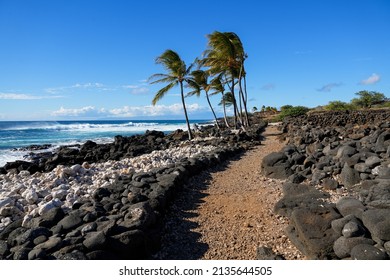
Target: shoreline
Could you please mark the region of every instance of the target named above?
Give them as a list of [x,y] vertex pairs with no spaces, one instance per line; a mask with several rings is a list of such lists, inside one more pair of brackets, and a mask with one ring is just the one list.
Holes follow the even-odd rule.
[[[9,191],[0,201],[0,213],[2,217],[2,230],[0,234],[0,245],[7,246],[1,258],[10,259],[63,259],[69,258],[84,259],[121,259],[144,258],[151,253],[149,247],[138,248],[136,253],[129,246],[134,246],[123,241],[123,237],[129,235],[142,240],[153,240],[158,243],[159,235],[155,231],[159,227],[167,206],[182,183],[202,170],[218,163],[259,143],[259,137],[264,123],[248,134],[227,131],[218,136],[214,127],[200,128],[197,136],[203,136],[190,141],[186,140],[187,132],[177,131],[168,135],[155,131],[151,131],[142,136],[116,137],[113,144],[98,145],[90,141],[83,145],[79,151],[64,149],[52,159],[46,162],[47,171],[29,172],[30,166],[21,166],[7,170],[7,174],[0,175],[3,183],[2,193]],[[82,249],[79,253],[69,252],[70,246],[76,243]],[[33,240],[40,232],[45,236],[39,244],[34,244]],[[139,171],[125,162],[133,160],[140,165]],[[55,252],[47,248],[53,241],[58,242]],[[165,161],[164,165],[152,165],[153,161]],[[85,162],[85,155],[97,161]],[[67,160],[65,164],[61,164],[61,158]],[[83,163],[77,163],[76,159],[82,159]],[[25,209],[28,215],[22,214]],[[131,249],[131,253],[123,248]],[[16,188],[9,190],[12,185]],[[143,164],[140,159],[145,159]]]
[[[135,138],[142,142],[159,142],[162,146],[169,144],[168,148],[154,151],[161,158],[167,150],[177,148],[175,154],[194,147],[200,153],[193,157],[185,155],[180,159],[173,160],[171,154],[165,167],[157,166],[147,171],[135,170],[123,165],[122,159],[98,161],[87,166],[74,164],[67,167],[61,166],[50,172],[56,184],[47,195],[16,191],[14,195],[23,196],[24,200],[47,199],[51,209],[34,207],[36,213],[48,211],[25,221],[20,217],[13,221],[0,221],[8,223],[0,233],[1,259],[151,259],[161,246],[161,232],[168,208],[183,188],[188,191],[186,184],[204,171],[222,166],[238,155],[261,143],[264,124],[248,132],[228,131],[215,135],[216,130],[211,127],[204,130],[204,137],[189,141],[185,139],[187,133],[182,131],[162,140],[160,132],[153,131],[145,138]],[[280,199],[274,201],[274,208],[265,211],[288,225],[280,240],[289,240],[308,259],[388,259],[390,255],[390,207],[389,187],[390,183],[390,133],[389,112],[358,112],[351,114],[327,112],[288,119],[280,125],[282,135],[270,134],[286,144],[280,151],[267,154],[258,166],[263,182],[273,182],[271,178],[281,180],[276,193]],[[57,204],[61,197],[70,200],[64,195],[70,184],[83,182],[88,186],[89,169],[96,165],[103,171],[99,176],[98,187],[83,200],[73,197],[72,206],[65,209]],[[283,246],[277,241],[272,248],[266,246],[258,247],[257,259],[284,258],[278,254]],[[0,214],[15,212],[15,216],[20,215],[14,202],[3,198],[0,202]],[[23,171],[9,173],[10,177],[26,176],[27,183],[34,187],[38,182],[41,172],[33,175]],[[116,147],[129,144],[124,137],[117,137]],[[245,167],[241,166],[240,175],[233,176],[232,182],[244,175]],[[102,150],[109,156],[115,155],[115,149]],[[37,244],[33,243],[37,235],[44,235]],[[89,143],[90,152],[96,145]],[[117,170],[127,170],[118,176]],[[147,156],[151,153],[143,153],[140,158]],[[138,157],[131,157],[138,163]],[[252,188],[261,187],[261,183]]]
[[[80,146],[89,140],[101,144],[105,144],[114,142],[114,137],[119,135],[125,137],[129,137],[133,135],[142,135],[148,130],[154,130],[161,131],[167,134],[171,133],[178,129],[185,129],[185,120],[156,120],[152,121],[132,120],[121,120],[113,121],[109,120],[99,121],[81,121],[27,121],[21,122],[17,121],[0,123],[0,135],[4,140],[1,144],[0,155],[0,167],[4,166],[7,162],[12,162],[18,160],[28,160],[29,153],[50,152],[63,146]],[[210,120],[193,120],[192,125],[211,125]],[[50,149],[43,149],[48,145]]]

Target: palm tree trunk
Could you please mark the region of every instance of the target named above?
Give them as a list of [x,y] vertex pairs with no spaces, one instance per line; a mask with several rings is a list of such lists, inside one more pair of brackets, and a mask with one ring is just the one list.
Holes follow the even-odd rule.
[[225,96],[223,92],[221,92],[222,96],[222,100],[221,98],[223,107],[224,118],[224,121],[227,128],[230,128],[230,126],[227,119],[226,110],[226,105]]
[[[246,86],[245,75],[243,75],[243,64],[241,64],[238,80],[239,86],[240,104],[241,114],[244,115],[242,118],[244,119],[245,116],[245,127],[246,126],[250,127],[249,121],[247,107],[247,101]],[[245,95],[244,97],[244,93],[242,87],[242,78],[244,77]],[[244,114],[242,111],[241,104],[241,100],[244,106]]]
[[[238,95],[239,103],[239,114],[242,121],[241,123],[244,127],[245,125],[244,119],[243,115],[242,102],[242,91],[240,83],[239,82],[239,97]],[[238,81],[240,82],[240,80]]]
[[217,118],[214,110],[211,104],[208,93],[209,92],[205,91],[208,104],[209,104],[210,108],[215,119],[215,120],[218,130],[220,130],[220,127],[218,123],[218,119]]
[[189,140],[192,140],[192,133],[190,127],[189,121],[186,108],[185,104],[184,95],[183,82],[181,81],[180,80],[181,96],[183,108],[185,115],[186,122],[188,131]]
[[238,109],[237,108],[237,104],[234,91],[234,79],[232,76],[232,85],[231,89],[233,102],[234,112],[234,124],[235,128],[239,128],[237,127],[238,123],[238,118],[237,113]]
[[229,128],[230,128],[230,126],[227,119],[226,110],[226,106],[224,103],[223,105],[224,119],[226,127]]
[[250,126],[249,121],[249,119],[247,109],[246,99],[244,95],[244,93],[242,89],[242,76],[240,76],[239,81],[240,99],[240,106],[241,104],[241,99],[243,104],[244,109],[244,113],[240,112],[243,114],[244,114],[245,120],[245,125],[249,127]]
[[245,98],[244,107],[246,114],[248,127],[250,127],[250,121],[248,117],[247,102],[247,90],[246,79],[246,75],[243,76],[244,82],[244,88]]
[[228,86],[229,89],[232,94],[233,107],[234,113],[234,127],[237,128],[237,105],[234,92],[234,78],[232,78],[232,85],[229,85],[229,84],[225,75],[225,82]]

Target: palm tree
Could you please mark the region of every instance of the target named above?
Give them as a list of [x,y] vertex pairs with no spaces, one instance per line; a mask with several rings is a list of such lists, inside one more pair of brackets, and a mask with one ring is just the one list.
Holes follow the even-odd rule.
[[209,96],[209,92],[213,87],[213,79],[209,84],[209,76],[208,72],[201,70],[196,70],[191,72],[191,77],[192,75],[193,80],[197,85],[194,91],[190,92],[189,95],[193,95],[195,94],[199,97],[201,89],[205,92],[207,101],[213,115],[218,129],[220,129],[220,128],[217,117],[214,110],[212,105],[211,104]]
[[[247,114],[246,85],[244,63],[247,56],[244,51],[242,43],[238,35],[232,32],[220,32],[216,31],[209,35],[208,36],[208,48],[204,53],[205,58],[202,60],[202,64],[208,67],[211,74],[215,75],[222,74],[232,94],[235,117],[234,118],[236,127],[237,125],[237,121],[240,117],[240,124],[249,125],[249,120]],[[238,83],[239,89],[239,100],[240,110],[238,110],[237,100],[235,96],[235,87]],[[242,104],[243,104],[245,112],[245,124],[243,121]],[[242,80],[244,77],[244,86],[245,94],[242,87]]]
[[[241,102],[242,102],[244,109],[245,122],[248,127],[250,125],[248,116],[247,103],[246,79],[246,72],[244,67],[244,63],[246,59],[248,56],[245,52],[241,41],[237,34],[236,34],[232,32],[228,32],[227,35],[228,36],[236,51],[236,59],[238,63],[240,69],[236,69],[238,82],[239,89],[240,107],[240,112],[242,115],[242,107]],[[244,82],[244,87],[243,89],[242,82],[243,80]]]
[[206,37],[208,37],[208,49],[204,53],[204,59],[202,60],[202,64],[207,67],[209,67],[209,72],[213,75],[224,75],[226,83],[229,87],[232,93],[233,97],[233,103],[235,115],[234,116],[234,121],[235,127],[237,124],[237,118],[236,111],[237,103],[234,94],[234,90],[235,82],[234,78],[236,75],[235,73],[238,66],[236,59],[236,52],[235,47],[230,40],[226,32],[220,32],[216,31]]
[[193,65],[192,63],[188,68],[185,63],[175,51],[168,49],[161,55],[155,59],[157,64],[162,64],[165,69],[167,70],[167,74],[155,74],[150,77],[148,81],[152,84],[161,83],[167,83],[169,84],[159,90],[154,97],[151,104],[155,105],[158,101],[164,97],[166,93],[174,87],[178,85],[180,86],[181,94],[181,99],[186,121],[187,126],[188,130],[188,136],[190,141],[192,138],[192,134],[189,123],[184,97],[184,82],[185,82],[192,87],[196,87],[196,84],[189,75],[189,74]]
[[[226,107],[229,107],[233,105],[234,103],[234,97],[232,93],[230,92],[226,92],[222,94],[221,102],[218,104],[223,106],[224,116],[225,123],[228,128],[230,127],[227,118],[226,111]],[[238,108],[234,108],[235,111]]]

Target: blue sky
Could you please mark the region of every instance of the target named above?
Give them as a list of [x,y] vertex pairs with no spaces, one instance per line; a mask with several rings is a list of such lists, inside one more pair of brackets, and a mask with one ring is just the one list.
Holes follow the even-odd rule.
[[[0,120],[114,119],[175,119],[183,117],[178,88],[174,88],[157,106],[151,106],[152,97],[162,85],[149,85],[146,81],[152,74],[165,72],[161,66],[154,63],[155,58],[167,49],[173,49],[189,64],[207,48],[207,35],[215,31],[232,31],[239,35],[249,56],[246,62],[249,100],[249,108],[263,106],[302,105],[310,107],[327,104],[331,100],[350,101],[359,90],[380,91],[390,98],[390,1],[382,0],[264,1],[205,1],[118,1],[114,0],[88,1],[62,0],[54,1],[0,0]],[[189,117],[193,119],[212,119],[205,98],[190,97],[186,101],[189,108]],[[219,96],[211,99],[215,107],[219,101]]]

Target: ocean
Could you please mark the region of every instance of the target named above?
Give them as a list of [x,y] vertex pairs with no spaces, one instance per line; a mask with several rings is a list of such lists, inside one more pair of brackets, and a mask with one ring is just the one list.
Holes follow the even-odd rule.
[[[29,152],[16,150],[30,145],[36,145],[51,144],[53,149],[59,146],[64,145],[82,144],[89,140],[99,143],[108,143],[113,141],[114,136],[119,135],[128,136],[145,133],[146,130],[156,130],[168,133],[180,129],[187,130],[186,124],[184,120],[153,120],[149,121],[141,120],[101,120],[97,121],[4,121],[0,122],[0,167],[9,162],[17,160],[22,160]],[[195,120],[190,123],[205,123],[205,120]]]

